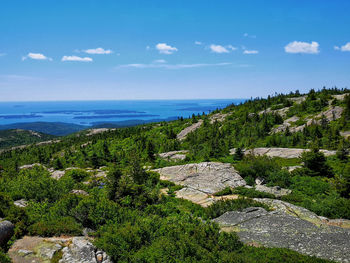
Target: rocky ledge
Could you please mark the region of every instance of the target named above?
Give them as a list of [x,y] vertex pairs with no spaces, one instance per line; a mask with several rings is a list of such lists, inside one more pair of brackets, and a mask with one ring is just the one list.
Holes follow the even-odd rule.
[[233,199],[238,197],[235,195],[223,197],[214,197],[213,194],[227,187],[233,188],[246,185],[245,181],[230,164],[214,162],[202,162],[204,163],[189,164],[166,167],[152,170],[160,174],[160,179],[170,181],[185,187],[175,193],[177,197],[189,200],[195,203],[203,206],[207,206],[219,199]]
[[[261,148],[247,149],[243,150],[244,154],[251,154],[259,156],[265,155],[269,157],[291,158],[299,158],[304,151],[310,151],[310,149],[289,148],[279,148],[259,147]],[[322,149],[319,151],[325,154],[325,156],[331,156],[336,154],[336,151],[328,150],[324,150]],[[229,154],[233,154],[235,153],[235,149],[231,149]]]
[[166,167],[158,169],[152,170],[160,174],[160,179],[170,181],[175,183],[181,185],[209,194],[213,194],[227,187],[231,187],[233,188],[246,185],[246,183],[243,179],[232,166],[233,165],[227,163],[211,162],[204,162],[200,163],[196,163]]
[[350,230],[338,227],[323,224],[318,226],[308,221],[281,211],[276,210],[268,213],[265,209],[257,207],[253,207],[240,211],[232,211],[228,212],[213,220],[220,225],[223,231],[235,231],[244,243],[257,246],[288,248],[303,254],[345,263],[350,262]]

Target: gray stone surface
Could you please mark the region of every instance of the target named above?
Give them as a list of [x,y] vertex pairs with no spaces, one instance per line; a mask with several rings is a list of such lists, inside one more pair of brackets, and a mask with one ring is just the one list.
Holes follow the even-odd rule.
[[18,240],[13,244],[8,253],[13,263],[50,263],[55,254],[62,251],[62,256],[59,260],[59,263],[112,263],[108,255],[104,252],[97,249],[91,242],[89,238],[85,237],[57,237],[47,238],[26,236]]
[[72,243],[68,246],[63,248],[62,251],[63,252],[62,259],[59,260],[59,263],[112,263],[112,262],[105,252],[97,250],[95,246],[85,237],[72,237]]
[[166,167],[158,169],[152,170],[159,173],[161,180],[168,180],[180,185],[186,186],[190,188],[198,190],[204,193],[211,194],[215,193],[227,187],[231,187],[233,188],[246,185],[246,183],[244,180],[231,165],[226,163],[210,162],[205,162],[201,163],[197,163],[181,165]]
[[160,158],[170,161],[169,160],[173,161],[184,160],[186,158],[186,154],[189,152],[186,150],[181,150],[177,151],[172,151],[158,154]]
[[14,201],[14,205],[18,207],[23,208],[27,206],[28,205],[28,201],[25,200],[25,199],[22,199]]
[[255,190],[262,192],[263,192],[275,195],[277,197],[279,197],[290,194],[292,191],[289,189],[282,188],[278,186],[271,187],[265,186],[267,185],[263,185],[259,184],[261,185],[256,185]]
[[283,212],[277,211],[268,212],[262,208],[250,208],[240,212],[236,211],[228,212],[213,220],[219,224],[224,231],[235,231],[244,243],[272,247],[288,248],[303,254],[336,261],[339,262],[350,262],[350,230],[338,227],[325,225],[318,226],[310,222]]
[[14,232],[14,226],[10,221],[4,220],[2,221],[1,217],[0,219],[0,245],[2,245],[6,244],[9,239],[10,239]]
[[[259,156],[265,155],[269,157],[291,158],[299,158],[304,151],[310,151],[310,149],[287,148],[274,148],[264,147],[260,147],[258,148],[243,150],[244,154],[251,154]],[[322,152],[327,156],[331,156],[336,154],[336,151],[326,150],[321,149],[320,152]],[[235,153],[235,149],[231,149],[229,154],[233,154]]]
[[181,140],[185,140],[188,134],[194,131],[200,127],[203,123],[203,120],[199,120],[199,121],[189,126],[184,129],[178,134],[177,135],[177,139],[181,141]]

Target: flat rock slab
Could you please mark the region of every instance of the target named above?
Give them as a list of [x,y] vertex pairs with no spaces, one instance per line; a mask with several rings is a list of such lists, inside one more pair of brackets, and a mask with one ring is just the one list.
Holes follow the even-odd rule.
[[278,186],[270,187],[269,187],[265,185],[256,185],[255,190],[262,192],[263,192],[275,195],[277,197],[281,197],[290,194],[292,191],[289,189],[282,188]]
[[185,187],[180,190],[176,192],[176,197],[179,198],[185,199],[191,201],[191,202],[202,206],[203,207],[207,207],[213,204],[214,202],[222,200],[230,200],[239,198],[239,195],[235,195],[217,196],[212,196],[214,195],[204,193],[198,190],[186,187]]
[[186,154],[189,152],[186,150],[180,150],[178,151],[173,151],[162,153],[159,154],[159,157],[166,160],[170,160],[174,161],[183,160],[186,158]]
[[339,262],[350,262],[350,230],[338,227],[322,225],[321,228],[310,222],[285,213],[276,211],[268,212],[262,208],[249,208],[242,211],[230,211],[215,219],[213,221],[218,223],[221,227],[223,231],[235,231],[243,242],[249,244],[257,244],[262,246],[271,247],[289,248],[303,254],[336,261]]
[[[310,151],[310,149],[289,148],[274,148],[264,147],[260,147],[258,148],[243,150],[244,154],[251,154],[260,156],[265,155],[269,157],[292,158],[300,158],[302,153],[305,151]],[[327,156],[331,156],[336,154],[336,151],[326,150],[321,149],[320,152],[324,153],[326,157]],[[231,149],[229,154],[233,154],[235,153],[235,149]]]
[[178,134],[177,135],[177,139],[181,141],[182,140],[186,139],[187,135],[192,132],[199,128],[203,123],[203,120],[199,120],[199,121],[189,126],[184,129]]
[[198,163],[181,165],[166,167],[158,169],[152,170],[160,174],[160,179],[170,181],[176,184],[182,185],[202,192],[208,194],[213,194],[227,187],[231,187],[234,188],[240,186],[244,186],[247,184],[244,180],[231,165],[231,164],[215,162],[201,162],[203,163]]

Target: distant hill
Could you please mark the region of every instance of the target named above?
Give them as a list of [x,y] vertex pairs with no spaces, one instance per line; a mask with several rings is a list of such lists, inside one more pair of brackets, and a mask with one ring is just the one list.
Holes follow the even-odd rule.
[[30,130],[47,134],[58,136],[62,136],[66,135],[83,130],[84,129],[88,128],[88,127],[81,125],[67,123],[57,122],[32,122],[30,123],[17,123],[4,125],[0,125],[0,130],[21,129],[26,130]]
[[57,122],[40,122],[16,123],[4,125],[0,125],[0,130],[11,130],[16,129],[29,130],[43,133],[58,136],[63,136],[67,135],[87,129],[94,128],[116,128],[129,127],[148,123],[164,121],[169,121],[176,120],[178,117],[170,117],[166,119],[135,120],[129,120],[114,122],[94,122],[92,126],[87,126],[69,123]]
[[52,139],[57,137],[55,136],[41,133],[29,130],[13,129],[11,130],[1,130],[0,133],[0,149],[8,148],[17,146],[22,145],[36,143],[38,142],[51,140]]

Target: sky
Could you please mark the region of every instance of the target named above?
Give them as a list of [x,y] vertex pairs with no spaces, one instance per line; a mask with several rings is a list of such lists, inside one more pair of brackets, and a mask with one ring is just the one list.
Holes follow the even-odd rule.
[[0,4],[0,101],[92,100],[242,98],[265,96],[281,92],[286,93],[297,90],[303,92],[324,87],[350,87],[350,1],[340,0],[275,0],[236,1],[232,0],[182,0],[173,1],[143,0],[112,0],[2,0]]

